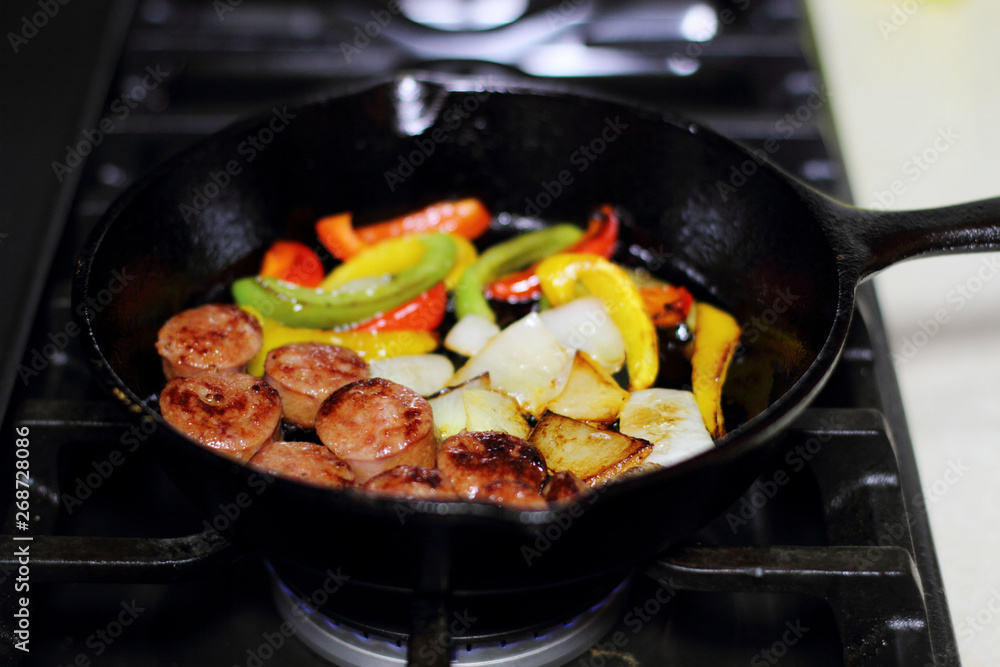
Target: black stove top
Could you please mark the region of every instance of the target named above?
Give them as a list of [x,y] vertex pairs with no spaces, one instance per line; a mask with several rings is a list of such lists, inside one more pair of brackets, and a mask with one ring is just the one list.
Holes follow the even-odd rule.
[[[811,60],[805,20],[797,0],[718,0],[714,2],[469,2],[261,3],[147,0],[136,5],[60,6],[39,19],[39,3],[12,3],[6,25],[21,25],[27,43],[18,43],[10,78],[24,91],[2,131],[9,146],[2,179],[15,188],[0,239],[4,339],[16,353],[6,358],[0,391],[5,515],[0,590],[3,664],[37,665],[329,665],[304,640],[306,629],[288,630],[269,566],[256,556],[235,553],[173,487],[141,444],[145,437],[94,384],[73,324],[69,294],[75,255],[103,210],[135,179],[179,149],[246,114],[409,66],[484,74],[514,72],[569,82],[670,107],[744,143],[794,175],[835,196],[848,198],[828,121],[825,90]],[[684,664],[819,665],[958,665],[954,637],[921,498],[919,483],[874,292],[864,285],[847,349],[828,387],[794,427],[781,452],[742,497],[686,545],[664,555],[622,586],[598,636],[562,664],[595,666]],[[493,639],[485,652],[459,628],[429,650],[425,664],[486,664],[522,638]],[[18,450],[30,450],[30,485],[16,487]],[[17,516],[19,499],[30,502],[30,517]],[[362,647],[381,640],[357,630]],[[27,595],[29,620],[18,617]],[[30,653],[15,648],[28,637]],[[18,562],[27,546],[30,563]]]

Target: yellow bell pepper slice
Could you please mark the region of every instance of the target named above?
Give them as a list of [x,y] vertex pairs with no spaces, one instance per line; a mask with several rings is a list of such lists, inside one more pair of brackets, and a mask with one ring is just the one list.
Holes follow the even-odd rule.
[[577,297],[577,287],[582,285],[590,294],[601,300],[625,340],[626,362],[629,374],[629,390],[634,391],[649,388],[656,379],[659,369],[658,341],[655,327],[645,309],[640,293],[624,269],[599,255],[576,253],[560,253],[542,260],[536,270],[543,294],[553,306],[559,306]]
[[330,272],[320,285],[320,289],[332,291],[352,281],[360,278],[375,277],[388,274],[394,274],[417,265],[424,253],[424,246],[415,236],[390,239],[367,248],[335,268]]
[[275,320],[264,317],[253,307],[244,306],[243,309],[258,319],[262,325],[263,343],[260,352],[248,362],[246,373],[257,376],[263,376],[266,356],[270,350],[293,342],[319,342],[351,348],[367,361],[397,356],[429,353],[438,347],[439,341],[438,337],[434,332],[401,330],[397,331],[333,331],[329,330],[288,327]]
[[729,367],[741,336],[741,328],[731,315],[707,303],[699,302],[696,306],[693,351],[691,360],[693,392],[706,427],[715,439],[725,434],[724,420],[721,406],[722,390]]
[[[398,273],[419,263],[425,251],[425,247],[419,240],[417,234],[389,239],[368,247],[331,271],[319,286],[323,290],[332,291],[356,279],[374,277]],[[455,262],[443,281],[449,290],[454,288],[465,269],[476,260],[478,253],[471,241],[456,234],[448,234],[456,246]]]

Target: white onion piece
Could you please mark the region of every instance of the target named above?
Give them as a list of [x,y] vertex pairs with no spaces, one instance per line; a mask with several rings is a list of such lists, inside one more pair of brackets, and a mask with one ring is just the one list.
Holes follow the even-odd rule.
[[567,417],[581,421],[611,423],[616,419],[629,397],[629,393],[620,387],[608,372],[582,352],[577,352],[572,364],[564,390],[548,403],[548,410]]
[[535,417],[540,416],[548,402],[562,391],[569,374],[573,353],[561,345],[542,323],[537,313],[531,313],[507,327],[489,341],[481,351],[467,361],[448,384],[455,385],[488,371],[492,388],[503,392],[514,398],[523,411]]
[[462,389],[467,419],[466,430],[471,431],[501,431],[525,440],[532,430],[519,410],[517,402],[507,394],[494,391],[475,389]]
[[492,386],[488,372],[464,381],[457,385],[448,384],[449,391],[456,388],[467,389],[474,389],[491,390]]
[[706,428],[693,394],[687,391],[658,388],[632,392],[619,417],[619,431],[624,434],[652,442],[655,447],[643,463],[664,466],[672,465],[714,447],[713,440]]
[[372,360],[369,364],[370,376],[387,379],[412,389],[422,396],[430,395],[444,388],[454,372],[454,367],[448,358],[439,354],[421,354],[417,355],[406,355]]
[[432,409],[434,433],[439,443],[451,436],[466,429],[467,417],[462,389],[455,388],[436,396],[428,400]]
[[527,438],[531,430],[526,420],[520,412],[517,402],[507,394],[486,389],[471,388],[468,383],[459,388],[455,388],[428,400],[432,408],[435,435],[440,442],[455,434],[467,431],[498,431],[507,433],[523,439]]
[[611,319],[603,303],[597,297],[582,297],[560,306],[540,313],[541,320],[545,326],[562,345],[572,350],[580,350],[586,353],[611,374],[621,369],[625,361],[625,344],[621,333]]
[[453,326],[446,336],[443,343],[445,348],[468,357],[474,356],[495,336],[500,333],[500,328],[493,322],[481,316],[473,314],[467,314]]

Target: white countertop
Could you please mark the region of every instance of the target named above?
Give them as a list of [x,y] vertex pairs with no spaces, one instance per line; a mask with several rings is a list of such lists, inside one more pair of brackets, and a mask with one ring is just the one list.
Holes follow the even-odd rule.
[[[859,206],[911,209],[950,204],[1000,195],[1000,3],[995,0],[806,0],[851,189]],[[1000,280],[994,265],[984,265],[985,254],[911,261],[891,268],[874,279],[891,344],[963,665],[1000,665],[1000,482]]]

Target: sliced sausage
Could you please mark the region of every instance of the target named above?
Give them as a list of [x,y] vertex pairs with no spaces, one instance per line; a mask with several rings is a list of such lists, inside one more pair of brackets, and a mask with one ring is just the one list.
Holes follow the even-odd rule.
[[250,465],[276,475],[326,487],[339,488],[354,486],[355,477],[346,463],[337,457],[324,446],[307,442],[297,442],[281,441],[264,445],[249,461]]
[[437,456],[437,466],[452,483],[460,494],[470,499],[475,499],[481,488],[493,481],[504,479],[521,481],[538,492],[545,477],[547,470],[543,456],[537,449],[520,438],[501,432],[490,431],[462,433],[452,436],[443,442]]
[[542,496],[548,501],[553,502],[569,500],[590,489],[574,472],[567,470],[554,473],[542,487]]
[[411,389],[382,378],[368,378],[345,385],[329,396],[320,406],[315,424],[318,437],[332,452],[347,462],[361,484],[382,472],[399,465],[412,465],[431,468],[435,461],[435,445],[431,407],[425,399]]
[[387,470],[372,478],[365,483],[364,488],[378,493],[409,498],[434,499],[452,499],[457,498],[457,494],[448,480],[437,469],[405,465],[401,465]]
[[211,371],[187,378],[176,378],[168,382],[159,399],[160,410],[165,420],[189,438],[242,462],[246,462],[265,445],[281,439],[281,403],[277,392],[260,378],[234,371]]
[[513,508],[530,510],[537,509],[548,509],[546,501],[536,488],[521,480],[503,479],[496,479],[480,487],[473,500],[509,506]]
[[262,343],[262,329],[258,320],[235,305],[227,304],[208,304],[179,313],[170,319],[159,329],[156,347],[162,361],[163,372],[168,380],[177,377],[187,377],[211,370],[228,370],[243,371],[246,365],[260,350]]
[[285,419],[291,423],[306,428],[313,428],[319,406],[334,391],[351,382],[368,377],[369,373],[368,364],[354,351],[341,346],[310,342],[288,344],[271,350],[267,355],[264,367],[266,381],[279,392],[282,401]]

